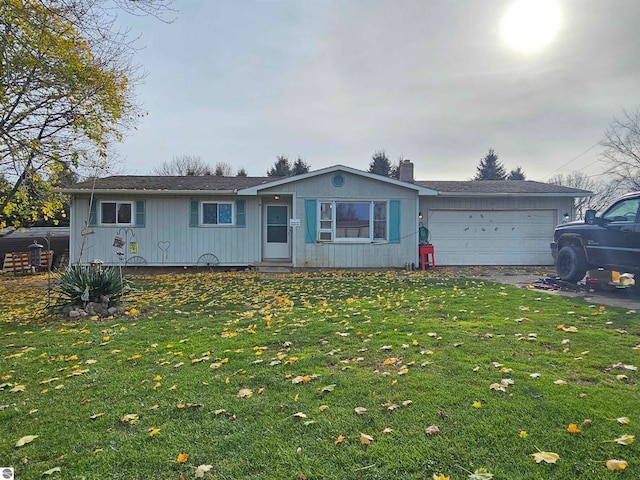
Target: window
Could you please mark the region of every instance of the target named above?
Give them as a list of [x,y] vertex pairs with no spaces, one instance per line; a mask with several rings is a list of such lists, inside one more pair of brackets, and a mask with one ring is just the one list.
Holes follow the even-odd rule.
[[357,201],[351,202],[332,201],[328,202],[320,202],[319,229],[319,241],[361,241],[388,240],[387,230],[387,202],[383,201]]
[[637,197],[619,202],[606,211],[603,217],[606,221],[619,222],[635,222],[636,217],[640,201]]
[[133,225],[133,202],[101,202],[100,207],[101,205],[101,223],[107,225]]
[[222,203],[202,202],[202,225],[233,225],[233,203]]

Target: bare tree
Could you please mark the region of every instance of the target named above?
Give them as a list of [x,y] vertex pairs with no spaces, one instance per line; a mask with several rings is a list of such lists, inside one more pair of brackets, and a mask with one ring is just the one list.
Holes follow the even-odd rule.
[[228,163],[226,162],[217,162],[215,166],[214,175],[217,176],[223,176],[227,177],[232,176],[233,167]]
[[607,172],[617,179],[622,187],[629,190],[640,190],[640,106],[633,112],[624,111],[621,119],[616,118],[611,122],[600,143],[605,149],[600,155],[608,167]]
[[576,198],[574,203],[576,211],[576,215],[578,219],[582,219],[586,209],[594,209],[601,212],[615,198],[617,186],[615,181],[608,179],[597,181],[580,171],[576,170],[567,175],[558,174],[549,179],[548,183],[589,191],[595,194],[590,197],[588,196]]
[[188,155],[181,155],[179,156],[174,156],[172,160],[163,162],[161,165],[154,167],[153,172],[154,174],[164,176],[197,176],[212,175],[212,168],[198,156]]

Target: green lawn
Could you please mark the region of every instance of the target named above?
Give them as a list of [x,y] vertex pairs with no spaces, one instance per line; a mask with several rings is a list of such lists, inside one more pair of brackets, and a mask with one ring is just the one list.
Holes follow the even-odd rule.
[[[575,479],[640,478],[640,442],[628,444],[640,425],[640,398],[636,366],[640,364],[640,318],[635,313],[542,292],[465,279],[439,278],[436,272],[379,273],[329,272],[272,277],[249,274],[205,274],[133,278],[140,291],[126,299],[130,309],[120,318],[68,323],[41,310],[47,299],[46,278],[0,278],[0,466],[14,467],[18,479],[270,479],[482,479],[482,468],[496,479]],[[533,453],[552,452],[560,457],[555,463],[537,463]],[[616,459],[628,462],[625,469],[609,471],[605,462]],[[17,448],[16,443],[27,436],[31,441]]]

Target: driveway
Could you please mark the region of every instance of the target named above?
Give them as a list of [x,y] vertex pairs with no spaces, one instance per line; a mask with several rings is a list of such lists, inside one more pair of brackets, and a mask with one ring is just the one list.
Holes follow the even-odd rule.
[[541,280],[556,278],[554,266],[480,266],[464,267],[437,267],[434,271],[435,275],[440,271],[444,276],[474,278],[526,288],[534,289],[538,288],[542,291],[547,291],[551,293],[557,293],[564,296],[577,297],[590,304],[613,306],[631,310],[640,310],[640,287],[632,288],[606,290],[599,288],[592,288],[585,286],[578,286],[574,289],[563,288],[555,290],[542,290]]

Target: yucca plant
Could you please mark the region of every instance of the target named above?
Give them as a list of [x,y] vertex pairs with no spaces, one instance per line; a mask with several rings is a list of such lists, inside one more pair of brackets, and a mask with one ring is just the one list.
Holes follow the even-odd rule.
[[130,282],[121,276],[121,270],[116,267],[108,267],[96,268],[87,266],[77,265],[70,265],[65,271],[58,273],[58,288],[60,295],[59,303],[70,305],[81,305],[90,302],[101,302],[101,296],[106,296],[110,298],[111,302],[116,302],[120,299],[127,289],[131,288]]

